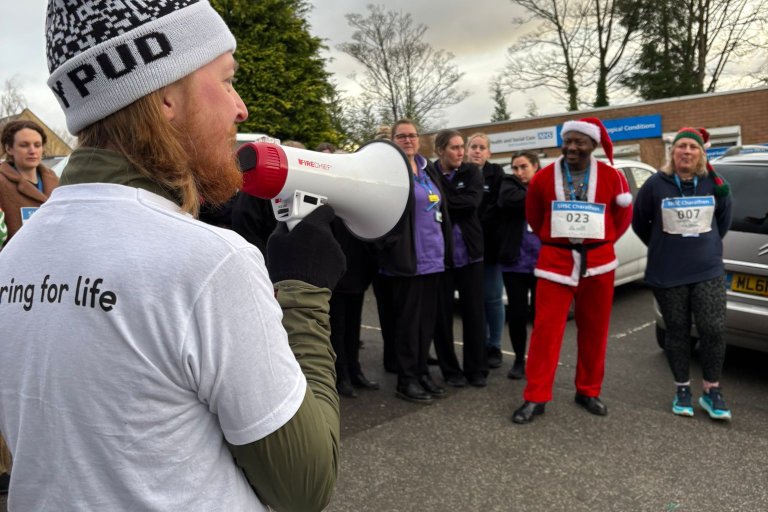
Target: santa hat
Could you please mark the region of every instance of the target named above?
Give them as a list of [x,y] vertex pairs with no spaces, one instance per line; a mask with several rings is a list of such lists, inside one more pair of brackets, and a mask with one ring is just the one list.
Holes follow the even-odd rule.
[[[706,158],[706,149],[710,147],[710,133],[703,127],[698,128],[684,127],[678,131],[673,140],[673,146],[679,139],[686,138],[694,140],[700,146],[704,158]],[[706,159],[706,166],[708,172],[715,184],[714,195],[718,197],[724,197],[729,194],[730,188],[728,184],[720,175],[716,173],[710,162]]]
[[[588,136],[598,144],[602,146],[606,156],[613,166],[613,144],[609,134],[602,122],[597,118],[583,118],[579,120],[566,121],[563,125],[561,130],[561,134],[569,132],[577,132]],[[616,196],[616,203],[622,207],[627,207],[631,204],[632,198],[631,194],[625,186],[625,181],[618,175],[619,171],[616,170],[620,185],[621,192]]]
[[602,146],[606,156],[613,166],[613,144],[609,134],[601,121],[597,118],[583,118],[579,120],[566,121],[562,127],[561,133],[565,133],[573,131],[581,133],[588,136],[594,140],[597,144]]

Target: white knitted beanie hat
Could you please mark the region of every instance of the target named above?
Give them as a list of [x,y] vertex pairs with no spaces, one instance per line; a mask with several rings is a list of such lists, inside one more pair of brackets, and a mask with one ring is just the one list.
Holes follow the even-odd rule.
[[68,130],[73,134],[123,108],[144,96],[176,81],[204,66],[226,52],[235,51],[235,39],[222,19],[206,0],[50,0],[48,4],[46,30],[48,67],[51,75],[47,82],[65,113]]

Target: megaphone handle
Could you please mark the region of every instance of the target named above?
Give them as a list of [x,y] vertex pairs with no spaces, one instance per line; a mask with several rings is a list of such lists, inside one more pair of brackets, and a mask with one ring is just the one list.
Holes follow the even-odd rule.
[[289,231],[292,231],[295,226],[303,219],[300,218],[291,218],[290,220],[286,221],[286,224]]
[[320,206],[327,203],[327,197],[298,190],[296,190],[291,198],[283,201],[273,200],[273,209],[277,220],[285,222],[290,232],[303,218]]

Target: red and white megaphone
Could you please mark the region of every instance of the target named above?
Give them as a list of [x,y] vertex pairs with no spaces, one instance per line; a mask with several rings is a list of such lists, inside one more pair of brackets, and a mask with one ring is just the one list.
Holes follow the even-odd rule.
[[398,146],[387,140],[374,140],[363,145],[356,152],[348,154],[331,154],[261,142],[246,143],[238,149],[237,154],[243,177],[242,192],[271,201],[277,220],[287,222],[289,229],[321,204],[330,204],[352,234],[363,240],[375,240],[387,234],[398,222],[404,213],[412,187],[412,174],[407,157]]

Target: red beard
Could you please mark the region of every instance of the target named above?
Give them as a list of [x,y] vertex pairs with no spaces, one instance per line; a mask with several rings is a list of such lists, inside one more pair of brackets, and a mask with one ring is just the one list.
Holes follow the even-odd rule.
[[201,198],[208,204],[214,206],[224,203],[232,197],[242,185],[242,176],[237,163],[234,147],[236,138],[236,127],[234,123],[229,131],[211,134],[205,124],[206,120],[193,109],[186,121],[179,127],[181,132],[186,135],[185,142],[190,159],[190,169],[196,181]]

